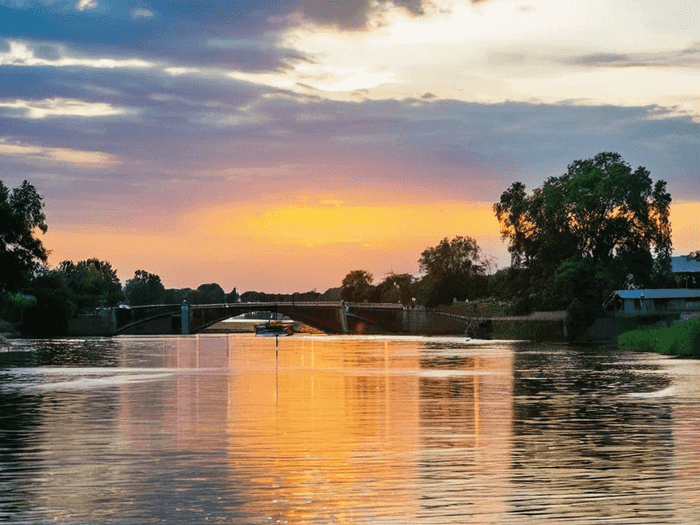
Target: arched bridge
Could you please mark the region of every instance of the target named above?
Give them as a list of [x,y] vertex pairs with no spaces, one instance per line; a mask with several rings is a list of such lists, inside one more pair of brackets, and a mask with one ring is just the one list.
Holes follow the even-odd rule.
[[400,304],[353,303],[339,302],[256,302],[252,303],[234,303],[203,305],[156,305],[113,309],[113,334],[170,334],[197,333],[223,320],[249,312],[263,311],[281,314],[328,333],[412,333],[411,324],[407,309]]

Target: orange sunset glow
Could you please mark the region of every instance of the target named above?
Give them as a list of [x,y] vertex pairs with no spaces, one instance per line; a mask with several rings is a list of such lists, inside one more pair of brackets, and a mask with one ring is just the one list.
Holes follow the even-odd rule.
[[[288,293],[313,289],[320,291],[338,285],[349,271],[360,268],[371,271],[378,279],[390,272],[417,274],[420,254],[428,247],[436,245],[442,238],[463,235],[473,236],[492,263],[492,271],[510,265],[505,243],[500,240],[499,227],[490,204],[458,202],[354,205],[327,199],[314,202],[304,199],[278,203],[262,208],[251,204],[230,208],[218,207],[179,217],[176,221],[181,227],[175,232],[121,232],[115,231],[72,233],[50,231],[44,236],[46,245],[52,250],[50,262],[56,264],[63,260],[81,260],[101,254],[118,268],[154,268],[162,275],[167,286],[182,287],[206,281],[218,282],[228,290],[242,282],[250,283],[250,289],[273,290]],[[700,214],[700,203],[688,202],[672,205],[671,216],[675,254],[681,255],[697,249],[696,219]],[[122,270],[119,275],[125,280],[131,276]],[[190,262],[193,258],[197,261],[194,269]]]
[[136,7],[103,1],[57,2],[8,2],[1,9],[0,63],[5,89],[0,95],[0,174],[10,189],[27,179],[43,197],[49,232],[42,238],[51,253],[49,265],[95,257],[110,262],[124,283],[138,268],[158,274],[167,287],[191,287],[216,282],[226,289],[290,292],[335,287],[350,270],[365,269],[379,279],[390,272],[416,274],[420,253],[446,237],[473,236],[496,270],[510,264],[491,206],[515,180],[532,190],[549,178],[563,174],[571,163],[604,152],[618,152],[631,167],[646,166],[654,180],[665,180],[675,203],[672,210],[674,251],[680,255],[699,248],[694,223],[700,204],[697,159],[700,105],[696,87],[697,33],[690,21],[700,17],[700,7],[684,0],[670,0],[661,5],[623,0],[588,5],[543,1],[525,5],[511,0],[437,0],[318,2],[206,2],[207,8],[177,8],[174,3]]

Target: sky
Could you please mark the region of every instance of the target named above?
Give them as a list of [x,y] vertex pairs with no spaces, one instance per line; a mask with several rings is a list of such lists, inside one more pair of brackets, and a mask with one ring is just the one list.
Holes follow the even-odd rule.
[[43,196],[49,231],[40,237],[50,251],[50,265],[94,257],[112,263],[123,283],[139,268],[160,275],[165,287],[178,288],[217,282],[227,291],[299,292],[337,287],[350,270],[365,269],[381,281],[389,272],[417,274],[421,251],[457,234],[475,238],[494,270],[510,265],[506,246],[491,207],[515,180],[532,190],[550,177],[564,174],[569,164],[604,151],[618,152],[634,168],[645,165],[654,180],[664,179],[673,198],[671,215],[675,255],[699,249],[700,183],[697,174],[700,133],[700,3],[687,0],[612,0],[605,2],[557,0],[272,0],[266,1],[0,0],[0,178],[11,189],[28,179]]

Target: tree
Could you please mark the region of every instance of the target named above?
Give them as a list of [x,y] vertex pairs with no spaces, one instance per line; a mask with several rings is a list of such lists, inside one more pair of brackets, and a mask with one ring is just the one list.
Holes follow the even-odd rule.
[[518,292],[521,297],[531,297],[539,308],[564,308],[578,298],[578,304],[588,304],[587,296],[600,305],[610,291],[629,285],[650,287],[664,285],[670,280],[671,232],[669,217],[671,198],[664,181],[653,183],[648,170],[641,166],[634,170],[616,153],[600,153],[593,158],[573,162],[562,176],[549,178],[528,196],[522,182],[514,182],[501,196],[500,201],[494,204],[494,211],[500,223],[502,239],[508,240],[512,266],[525,270],[527,285]]
[[225,298],[225,302],[228,303],[236,303],[238,302],[240,297],[237,291],[236,287],[234,287],[230,293],[226,294]]
[[100,306],[115,306],[125,299],[119,278],[109,262],[99,260],[94,257],[77,263],[67,260],[60,263],[57,270],[65,276],[66,283],[71,289],[75,295],[75,302],[79,309],[88,309]]
[[127,280],[124,290],[125,297],[129,305],[134,306],[154,304],[160,304],[164,300],[165,294],[165,289],[159,276],[143,270],[136,270],[134,278]]
[[188,300],[193,304],[217,304],[224,303],[226,295],[224,291],[218,283],[201,284],[195,292],[191,293]]
[[384,281],[377,286],[380,293],[380,301],[387,303],[400,303],[406,305],[412,305],[414,296],[414,277],[409,274],[396,274],[392,273],[386,277]]
[[1,180],[0,183],[0,291],[19,291],[28,283],[32,275],[42,264],[46,263],[48,254],[41,241],[34,235],[37,229],[44,233],[49,229],[45,222],[46,218],[42,210],[44,204],[41,196],[34,187],[25,180],[21,185],[10,192]]
[[348,273],[345,277],[342,282],[341,298],[346,301],[353,302],[361,302],[369,300],[374,290],[372,285],[373,277],[371,273],[364,270],[355,270]]
[[451,303],[454,298],[461,300],[475,298],[486,291],[486,270],[488,265],[475,239],[469,237],[457,236],[451,240],[445,238],[435,247],[428,248],[422,252],[419,262],[420,271],[424,274],[421,284],[422,293],[421,302],[427,306],[432,307],[441,304]]

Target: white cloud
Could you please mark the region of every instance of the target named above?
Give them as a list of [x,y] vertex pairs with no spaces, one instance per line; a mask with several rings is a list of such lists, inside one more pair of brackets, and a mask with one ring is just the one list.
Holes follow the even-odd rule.
[[134,9],[131,13],[132,18],[136,19],[139,18],[152,18],[154,14],[153,12],[147,9]]
[[0,156],[18,157],[24,160],[35,161],[65,163],[80,166],[101,166],[119,163],[118,159],[113,155],[108,153],[92,151],[84,151],[67,148],[48,147],[32,145],[4,138],[0,138]]
[[8,101],[0,102],[0,108],[6,108],[19,111],[20,115],[9,115],[33,119],[40,119],[50,117],[62,116],[81,117],[99,117],[121,115],[130,113],[130,111],[122,108],[117,108],[107,103],[92,103],[74,99],[55,98],[36,101],[16,99],[13,101]]
[[79,0],[77,4],[76,5],[76,9],[80,11],[83,11],[89,9],[93,9],[97,7],[98,6],[97,1],[93,0]]
[[6,52],[0,52],[0,66],[4,66],[51,67],[70,67],[74,66],[104,69],[124,68],[137,69],[153,68],[154,64],[145,60],[135,59],[120,60],[105,58],[90,58],[69,56],[62,46],[57,46],[58,58],[54,59],[49,59],[37,57],[34,50],[31,46],[23,42],[8,40],[9,48]]
[[[319,27],[309,24],[294,26],[282,35],[280,45],[299,51],[310,59],[278,75],[277,85],[286,79],[294,91],[305,93],[315,90],[317,95],[337,100],[353,100],[355,90],[365,90],[363,96],[370,99],[417,98],[428,91],[439,98],[488,103],[511,101],[554,103],[573,100],[580,104],[661,105],[667,107],[675,106],[700,118],[700,98],[695,87],[699,62],[685,53],[697,42],[697,35],[683,20],[689,15],[700,16],[700,7],[684,0],[669,0],[664,3],[617,0],[595,3],[540,0],[526,11],[516,2],[494,1],[473,4],[459,0],[433,0],[426,4],[424,16],[410,16],[401,10],[390,10],[370,22],[367,31],[345,32],[332,27]],[[597,56],[654,56],[653,64],[634,63],[627,67],[612,67],[608,64],[582,64],[577,57]],[[270,78],[249,78],[273,86]]]

